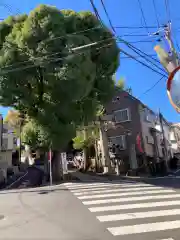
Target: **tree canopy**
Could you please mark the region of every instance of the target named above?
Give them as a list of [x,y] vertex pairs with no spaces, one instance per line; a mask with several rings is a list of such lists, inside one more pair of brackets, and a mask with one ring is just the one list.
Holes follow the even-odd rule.
[[[119,50],[113,35],[106,26],[102,26],[98,19],[90,12],[77,12],[70,10],[60,10],[54,7],[45,5],[40,5],[29,13],[28,15],[14,16],[9,17],[0,23],[0,67],[1,71],[0,78],[0,105],[11,107],[23,112],[36,121],[52,140],[53,147],[58,148],[62,145],[67,143],[75,134],[76,127],[93,119],[100,104],[103,104],[110,99],[114,89],[114,83],[111,76],[116,72],[119,62]],[[78,47],[97,42],[99,43],[82,49]],[[76,52],[73,48],[77,48]]]
[[21,135],[22,139],[22,143],[28,145],[33,149],[37,149],[41,148],[47,150],[50,145],[50,139],[47,131],[44,131],[44,128],[37,123],[37,122],[33,120],[29,120],[23,127],[23,129]]
[[12,129],[13,129],[17,136],[20,136],[20,126],[23,122],[24,120],[21,115],[19,111],[15,110],[9,110],[4,120],[4,123],[8,124],[8,126]]

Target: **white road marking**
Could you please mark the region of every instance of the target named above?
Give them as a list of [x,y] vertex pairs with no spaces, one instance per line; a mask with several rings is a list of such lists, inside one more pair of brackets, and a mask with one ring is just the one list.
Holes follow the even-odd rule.
[[105,222],[118,221],[125,220],[140,219],[156,217],[167,216],[171,216],[180,215],[180,209],[169,209],[171,210],[166,210],[142,212],[127,213],[123,214],[115,214],[109,215],[97,216],[97,219],[101,222]]
[[81,184],[77,183],[64,183],[65,186],[69,188],[70,187],[75,187],[88,186],[104,185],[106,183],[79,183]]
[[82,200],[86,199],[94,199],[110,197],[120,197],[125,196],[142,195],[152,194],[167,193],[174,193],[175,191],[176,190],[168,189],[164,189],[160,190],[153,190],[149,191],[149,190],[133,192],[118,193],[106,194],[102,194],[90,195],[80,196],[77,198]]
[[175,240],[172,238],[168,238],[166,239],[156,239],[159,240]]
[[[126,189],[133,188],[131,189],[135,188],[134,189],[138,187],[139,189],[139,187],[143,188],[147,187],[145,188],[151,188],[156,186],[152,185],[140,184],[134,185],[136,184],[131,185],[131,184],[126,185],[124,184],[125,185],[120,186],[122,185],[115,185],[115,187],[120,187],[116,189],[112,189],[108,190],[107,189],[107,187],[105,187],[102,185],[98,186],[100,187],[95,189],[93,191],[96,191],[94,192],[101,190],[99,191],[104,190],[106,189],[107,191],[114,191],[122,189]],[[87,191],[85,192],[91,191],[93,190],[92,189],[90,188],[86,190],[82,189],[72,189],[70,190],[74,193],[81,193],[83,191]],[[164,187],[155,187],[158,188],[162,189]],[[113,187],[113,185],[110,186]]]
[[121,189],[121,185],[120,184],[116,184],[107,183],[103,184],[97,184],[89,185],[91,184],[87,185],[81,185],[77,186],[77,185],[70,186],[66,186],[67,188],[71,190],[76,190],[91,189],[95,188],[93,189],[108,187],[112,188],[115,187],[120,187]]
[[107,199],[100,200],[84,201],[83,204],[86,205],[104,204],[110,203],[123,202],[142,201],[147,200],[161,199],[176,198],[180,198],[180,194],[170,194],[168,195],[160,195],[142,196],[138,197],[124,198]]
[[101,212],[110,211],[123,210],[128,209],[145,208],[156,207],[167,206],[180,205],[180,200],[176,200],[178,201],[173,201],[157,202],[142,203],[134,204],[118,205],[114,206],[110,206],[96,207],[89,208],[90,211],[93,212]]
[[77,192],[71,191],[75,194],[74,195],[78,196],[88,194],[106,193],[121,192],[130,192],[134,191],[133,192],[141,190],[141,191],[144,190],[159,190],[157,189],[161,190],[165,188],[159,187],[150,186],[146,188],[139,187],[135,188],[124,188],[114,189],[106,190],[107,188],[102,189],[102,187],[100,190],[100,188],[97,190],[91,190],[85,191],[83,192],[82,190]]
[[112,234],[112,235],[116,236],[121,235],[127,235],[141,233],[153,232],[167,230],[177,229],[180,228],[180,221],[178,220],[179,221],[174,221],[160,222],[144,224],[128,226],[116,227],[107,228]]

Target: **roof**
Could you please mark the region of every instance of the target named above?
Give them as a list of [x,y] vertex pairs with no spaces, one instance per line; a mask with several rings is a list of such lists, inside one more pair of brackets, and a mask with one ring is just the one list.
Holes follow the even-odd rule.
[[[141,101],[137,98],[133,96],[126,91],[122,90],[119,90],[120,91],[123,93],[126,93],[127,94],[126,97],[128,96],[129,97],[133,100],[137,101],[142,107],[148,109],[148,111],[149,111],[153,114],[158,116],[158,114],[156,113]],[[164,118],[164,117],[161,113],[163,121],[168,125],[169,125],[169,126],[173,124],[169,122]],[[117,90],[118,92],[118,88]],[[180,125],[179,126],[180,128]]]

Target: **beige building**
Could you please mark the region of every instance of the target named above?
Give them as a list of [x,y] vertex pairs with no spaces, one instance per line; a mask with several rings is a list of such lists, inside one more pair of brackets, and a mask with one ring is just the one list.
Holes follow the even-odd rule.
[[0,169],[3,169],[6,174],[7,169],[11,167],[15,168],[12,165],[12,154],[16,149],[16,138],[13,132],[8,126],[7,124],[3,124],[3,119],[1,115],[0,128],[0,151]]

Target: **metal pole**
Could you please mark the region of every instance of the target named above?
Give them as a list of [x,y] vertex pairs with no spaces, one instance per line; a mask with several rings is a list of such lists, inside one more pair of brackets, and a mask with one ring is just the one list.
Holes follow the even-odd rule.
[[165,159],[167,171],[168,171],[168,157],[167,148],[165,136],[163,124],[163,118],[162,120],[163,117],[159,109],[159,118],[162,131],[163,141],[165,153]]
[[21,143],[22,145],[21,140],[21,121],[20,124],[20,129],[19,142],[19,164],[21,164]]
[[49,154],[49,167],[50,181],[50,186],[52,186],[52,151],[50,147]]

